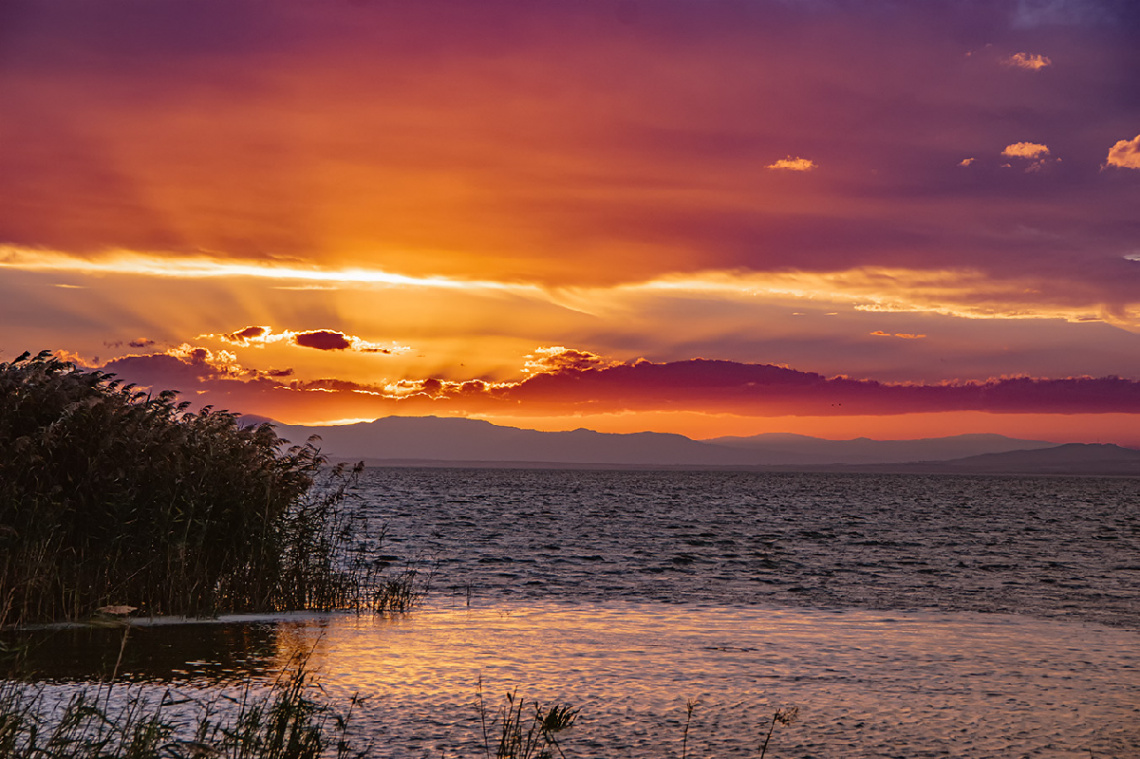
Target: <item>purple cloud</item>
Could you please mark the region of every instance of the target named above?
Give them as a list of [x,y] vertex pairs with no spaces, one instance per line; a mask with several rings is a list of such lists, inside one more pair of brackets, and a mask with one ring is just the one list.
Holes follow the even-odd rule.
[[337,351],[349,349],[353,346],[352,342],[344,333],[328,330],[318,330],[314,331],[297,333],[294,337],[295,344],[299,346],[329,351]]

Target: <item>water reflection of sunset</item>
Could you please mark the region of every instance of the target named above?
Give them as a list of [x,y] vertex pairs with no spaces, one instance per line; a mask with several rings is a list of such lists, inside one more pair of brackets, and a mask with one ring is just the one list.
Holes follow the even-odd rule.
[[[529,701],[568,703],[583,710],[578,725],[562,738],[576,755],[660,756],[679,744],[686,700],[698,700],[688,746],[700,755],[751,755],[760,729],[775,708],[799,704],[802,722],[781,731],[778,745],[787,750],[830,755],[842,747],[906,746],[910,752],[948,751],[983,756],[1111,744],[1131,711],[1137,683],[1124,676],[1136,633],[1125,629],[994,615],[615,603],[587,604],[550,603],[475,608],[434,606],[409,616],[308,616],[246,623],[258,639],[269,633],[277,653],[249,670],[192,686],[200,699],[212,688],[231,688],[252,672],[267,683],[305,654],[325,696],[345,704],[354,693],[364,697],[351,718],[356,728],[374,739],[373,755],[397,757],[416,753],[459,757],[483,747],[477,705],[479,690],[492,717],[509,690]],[[216,623],[162,630],[164,657],[203,656],[202,639],[219,646],[205,657],[233,656],[235,640],[215,637]],[[168,688],[170,673],[136,658],[128,677]]]
[[[689,745],[712,756],[754,751],[756,731],[773,708],[800,704],[803,723],[780,737],[781,745],[827,753],[839,745],[895,745],[917,751],[954,742],[955,750],[982,755],[995,748],[1031,751],[1036,742],[1089,742],[1097,724],[1121,724],[1135,683],[1119,682],[1115,663],[1133,644],[1134,632],[998,616],[700,607],[611,603],[584,605],[549,604],[490,608],[436,608],[398,619],[340,617],[327,626],[296,628],[284,634],[286,655],[298,639],[312,642],[326,691],[370,695],[361,718],[378,720],[392,757],[407,749],[481,744],[475,704],[480,683],[488,706],[496,709],[504,693],[516,689],[524,698],[582,707],[581,725],[564,739],[589,755],[589,747],[634,757],[657,756],[678,740],[686,698],[701,702]],[[1054,692],[1058,678],[1068,683],[1063,705]],[[1084,651],[1081,662],[1065,654],[1073,645]],[[423,715],[420,725],[401,724],[412,714]],[[1012,667],[1022,673],[1016,680],[999,675]],[[1081,714],[1078,722],[1063,726],[1074,708]],[[975,727],[963,737],[961,725]]]

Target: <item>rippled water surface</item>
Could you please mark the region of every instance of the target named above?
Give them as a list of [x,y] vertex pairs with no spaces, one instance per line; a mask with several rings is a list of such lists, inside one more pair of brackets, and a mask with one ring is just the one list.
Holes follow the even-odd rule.
[[699,602],[986,611],[1091,620],[1140,630],[1140,479],[773,474],[738,472],[595,472],[531,470],[431,470],[370,469],[362,493],[379,520],[389,525],[389,548],[402,559],[432,560],[437,566],[439,591],[497,597],[655,600],[672,603]]
[[[367,469],[359,500],[387,530],[385,548],[395,568],[412,563],[435,574],[427,607],[407,617],[303,616],[136,628],[119,670],[144,687],[210,692],[249,677],[268,678],[296,650],[310,650],[331,696],[368,695],[353,721],[383,758],[484,756],[476,700],[480,681],[490,710],[510,688],[529,699],[558,700],[582,708],[579,724],[563,740],[567,757],[680,757],[686,700],[696,700],[687,749],[691,757],[755,757],[767,720],[778,706],[799,706],[800,721],[777,729],[768,757],[1140,757],[1140,482],[1126,479],[1041,479],[787,474]],[[116,631],[56,630],[39,665],[48,688],[65,690],[116,662],[120,639]]]

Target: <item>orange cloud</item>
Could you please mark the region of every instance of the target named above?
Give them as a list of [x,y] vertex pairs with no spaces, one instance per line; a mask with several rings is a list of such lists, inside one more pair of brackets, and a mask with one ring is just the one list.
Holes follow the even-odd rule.
[[199,339],[208,338],[216,338],[236,346],[245,347],[262,347],[274,343],[286,343],[301,347],[335,351],[355,351],[365,353],[395,354],[408,351],[410,348],[393,344],[385,345],[368,341],[353,335],[349,335],[337,330],[320,329],[301,331],[292,331],[274,332],[271,327],[255,325],[230,333],[218,335],[207,334],[198,336]]
[[236,355],[228,351],[212,351],[206,348],[184,343],[159,355],[173,357],[191,365],[200,367],[215,374],[234,376],[239,376],[246,372],[239,363]]
[[818,167],[812,160],[799,157],[793,157],[789,155],[785,159],[780,159],[766,167],[771,170],[783,170],[804,172],[813,170]]
[[1050,151],[1046,145],[1042,144],[1026,142],[1020,142],[1011,144],[1004,148],[1001,154],[1005,156],[1033,159],[1049,155]]
[[[1000,154],[1006,156],[1025,159],[1029,162],[1024,169],[1026,173],[1033,173],[1041,171],[1047,166],[1050,161],[1060,162],[1060,158],[1050,159],[1050,149],[1044,144],[1025,142],[1009,144]],[[1011,164],[1004,164],[1003,168],[1012,168]]]
[[248,346],[252,344],[264,344],[271,331],[270,327],[256,326],[251,326],[235,332],[223,335],[220,338],[231,343],[243,346]]
[[875,331],[870,333],[872,336],[881,336],[898,338],[903,339],[923,339],[928,336],[924,334],[902,333],[890,333],[882,331]]
[[1110,150],[1106,162],[1106,166],[1113,166],[1121,168],[1140,169],[1140,134],[1131,140],[1119,140]]
[[85,370],[89,370],[98,368],[96,363],[90,362],[86,360],[77,353],[64,349],[52,351],[52,355],[56,358],[65,362],[70,362],[80,369]]
[[607,361],[598,355],[587,351],[567,348],[562,346],[537,348],[534,353],[528,356],[523,371],[528,374],[536,374],[546,372],[556,372],[570,370],[580,371],[590,369],[602,368],[618,363]]
[[1008,66],[1029,70],[1037,71],[1051,65],[1052,61],[1049,57],[1038,54],[1031,54],[1023,52],[1018,52],[1003,60],[1002,63]]

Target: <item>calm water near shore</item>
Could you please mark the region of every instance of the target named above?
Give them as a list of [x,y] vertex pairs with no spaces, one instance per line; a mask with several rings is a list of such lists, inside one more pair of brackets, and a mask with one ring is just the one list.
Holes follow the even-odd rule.
[[[434,574],[427,607],[407,617],[303,615],[139,627],[132,630],[120,676],[149,688],[201,693],[232,688],[245,677],[270,678],[293,651],[311,649],[328,693],[368,695],[353,722],[375,741],[374,755],[393,757],[483,756],[475,699],[480,679],[489,705],[515,686],[526,698],[555,699],[583,708],[580,721],[563,742],[568,757],[679,757],[686,699],[699,699],[690,731],[690,756],[754,757],[763,724],[777,706],[799,705],[800,722],[777,730],[769,757],[1140,757],[1140,481],[1127,479],[993,478],[692,472],[608,472],[529,470],[369,469],[358,491],[361,503],[387,531],[385,549],[395,569],[412,563]],[[63,692],[113,667],[122,635],[116,630],[69,629],[42,634],[36,665],[47,688]]]

